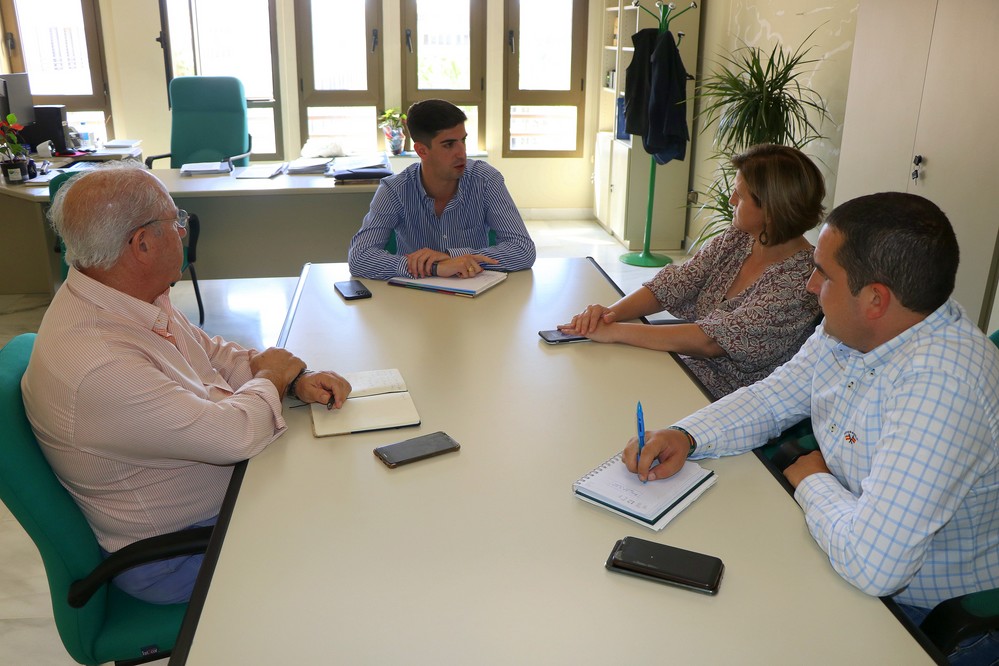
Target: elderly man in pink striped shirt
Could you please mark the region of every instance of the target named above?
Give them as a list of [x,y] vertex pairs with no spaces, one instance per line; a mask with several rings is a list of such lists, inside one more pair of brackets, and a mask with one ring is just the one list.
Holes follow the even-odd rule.
[[[334,372],[307,372],[303,361],[284,349],[270,348],[260,353],[206,334],[170,305],[169,287],[180,278],[187,214],[176,207],[163,183],[138,165],[101,168],[75,178],[60,189],[48,216],[66,244],[70,273],[45,314],[22,386],[27,413],[46,458],[85,514],[106,554],[138,540],[182,529],[215,523],[234,464],[257,454],[285,431],[281,399],[287,395],[340,408],[350,392],[350,384]],[[115,583],[133,596],[156,603],[175,603],[188,599],[203,556],[197,555],[138,566],[115,579]]]

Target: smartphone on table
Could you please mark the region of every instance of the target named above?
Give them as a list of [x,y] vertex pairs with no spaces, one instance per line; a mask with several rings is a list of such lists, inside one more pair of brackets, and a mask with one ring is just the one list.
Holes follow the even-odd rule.
[[547,344],[556,344],[588,341],[589,339],[584,336],[565,333],[557,329],[552,330],[545,330],[539,331],[539,335]]
[[725,567],[719,558],[630,536],[617,541],[605,565],[609,570],[691,590],[712,595],[717,593]]
[[373,453],[384,463],[391,468],[395,467],[460,449],[460,445],[444,432],[440,431],[400,442],[375,448]]
[[337,292],[346,300],[352,300],[370,298],[372,294],[359,280],[349,280],[345,281],[334,282],[334,286]]

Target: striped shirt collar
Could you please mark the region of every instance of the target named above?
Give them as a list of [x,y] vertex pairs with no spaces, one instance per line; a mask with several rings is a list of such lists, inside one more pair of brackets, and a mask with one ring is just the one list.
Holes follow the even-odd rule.
[[133,322],[147,330],[165,329],[168,321],[174,312],[169,300],[169,288],[151,304],[131,296],[91,278],[71,266],[66,281],[66,287],[76,296],[92,304],[96,307]]

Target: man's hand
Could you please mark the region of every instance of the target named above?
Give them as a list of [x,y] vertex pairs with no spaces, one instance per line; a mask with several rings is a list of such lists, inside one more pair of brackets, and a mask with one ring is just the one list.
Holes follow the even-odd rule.
[[[682,431],[671,429],[662,429],[646,434],[646,440],[640,459],[637,458],[638,446],[638,437],[633,437],[625,447],[622,458],[629,471],[637,473],[641,481],[651,481],[670,477],[679,471],[685,462],[690,448],[690,441]],[[650,471],[651,465],[656,459],[660,464]]]
[[575,315],[569,323],[558,326],[558,329],[566,333],[588,336],[599,328],[597,327],[602,323],[607,324],[615,322],[617,320],[614,312],[608,308],[599,304],[593,304],[588,306],[579,314]]
[[407,255],[407,269],[411,275],[417,278],[422,278],[431,276],[431,267],[434,261],[444,261],[450,259],[450,255],[428,248],[422,248]]
[[289,383],[305,369],[305,364],[301,359],[282,348],[271,347],[260,353],[252,354],[249,359],[250,368],[255,378],[262,378],[270,380],[278,390],[279,395],[284,396]]
[[437,275],[443,277],[457,276],[461,278],[465,278],[472,277],[480,273],[484,270],[481,264],[487,264],[494,265],[499,263],[498,260],[483,255],[475,254],[467,254],[441,261],[438,265],[437,270]]
[[783,473],[791,485],[795,488],[808,476],[818,473],[831,473],[825,462],[823,457],[820,451],[817,450],[801,456],[792,464],[785,469]]
[[295,386],[295,392],[299,400],[308,403],[318,403],[325,404],[328,409],[341,408],[352,390],[350,383],[339,374],[329,371],[320,371],[318,372],[310,372],[300,377]]

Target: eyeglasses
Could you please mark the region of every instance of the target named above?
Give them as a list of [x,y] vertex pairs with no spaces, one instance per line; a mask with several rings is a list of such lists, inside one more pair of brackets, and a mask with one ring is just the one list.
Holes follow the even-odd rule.
[[186,229],[188,225],[188,221],[190,216],[186,210],[178,209],[176,217],[168,218],[163,218],[151,220],[137,226],[130,230],[128,235],[130,244],[135,233],[145,227],[158,222],[170,221],[174,223],[177,228],[182,229]]

